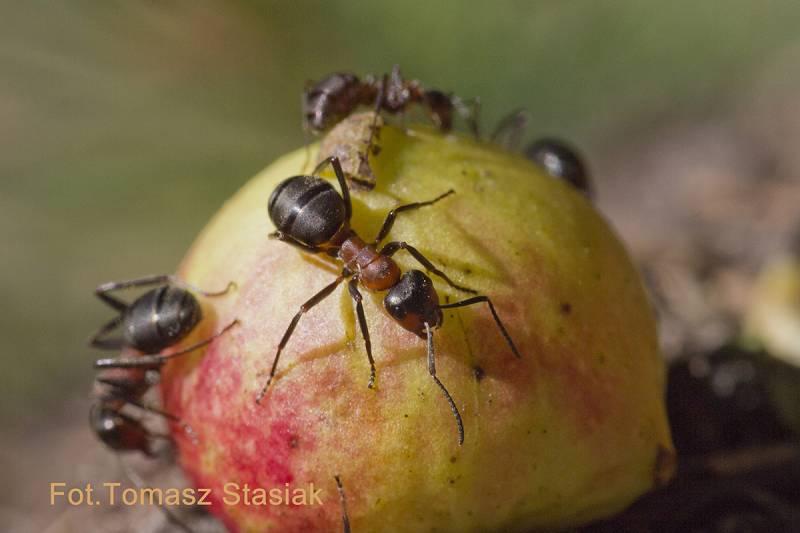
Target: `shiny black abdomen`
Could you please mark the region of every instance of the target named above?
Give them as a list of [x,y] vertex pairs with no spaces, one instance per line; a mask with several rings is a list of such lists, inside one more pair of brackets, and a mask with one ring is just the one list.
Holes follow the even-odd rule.
[[563,142],[555,139],[546,138],[537,141],[528,146],[525,151],[526,157],[539,165],[550,175],[565,181],[588,196],[593,196],[593,187],[585,165],[575,149]]
[[195,297],[188,290],[167,285],[146,292],[132,303],[124,313],[122,325],[123,338],[126,345],[145,353],[158,353],[166,348],[175,344],[187,335],[202,318],[201,308]]
[[271,195],[268,204],[269,216],[276,228],[303,243],[310,245],[318,245],[328,242],[345,223],[346,213],[345,203],[341,196],[328,182],[313,176],[296,176],[287,179],[277,186]]

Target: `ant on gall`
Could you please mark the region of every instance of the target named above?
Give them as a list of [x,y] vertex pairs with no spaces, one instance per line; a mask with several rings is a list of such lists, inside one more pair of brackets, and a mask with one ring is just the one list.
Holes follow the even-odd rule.
[[[457,423],[459,444],[463,444],[464,432],[461,417],[451,395],[436,375],[433,330],[443,324],[443,310],[484,303],[488,305],[497,326],[514,354],[521,357],[488,296],[477,295],[461,301],[442,305],[430,277],[420,270],[411,270],[403,274],[391,256],[404,249],[426,269],[460,291],[476,294],[473,290],[455,283],[412,246],[405,242],[389,242],[378,248],[391,229],[399,213],[431,205],[454,193],[450,190],[431,200],[398,206],[389,212],[375,239],[368,244],[350,226],[352,210],[348,186],[338,158],[330,157],[318,165],[312,174],[290,177],[277,186],[268,202],[269,215],[277,230],[269,235],[309,253],[324,253],[344,263],[342,272],[336,279],[305,302],[291,321],[278,346],[267,382],[257,395],[257,403],[262,400],[275,375],[280,355],[302,316],[332,293],[338,285],[347,280],[350,295],[354,301],[358,320],[370,366],[369,388],[374,386],[376,372],[359,285],[371,292],[387,292],[384,301],[385,310],[400,326],[427,341],[428,371],[448,402]],[[332,166],[341,190],[341,194],[317,175],[327,165]]]
[[362,80],[352,73],[340,72],[331,74],[316,83],[309,82],[302,98],[303,130],[317,135],[329,130],[361,106],[373,106],[374,116],[364,152],[359,154],[360,166],[366,176],[361,180],[357,175],[353,181],[369,188],[374,187],[374,178],[367,162],[368,155],[378,153],[379,147],[374,144],[379,133],[378,118],[382,112],[394,115],[404,113],[411,104],[417,104],[425,108],[432,122],[444,133],[452,129],[454,112],[463,116],[473,134],[478,137],[477,113],[479,104],[477,99],[467,102],[456,96],[434,89],[427,89],[417,80],[404,79],[396,64],[389,73],[378,78],[368,74]]
[[[94,362],[94,368],[99,371],[96,380],[96,401],[90,413],[91,427],[101,441],[114,451],[139,451],[152,457],[151,443],[154,438],[170,438],[165,435],[156,434],[146,428],[141,420],[123,411],[128,404],[142,411],[154,413],[180,425],[189,436],[193,437],[192,430],[173,415],[144,402],[143,397],[155,380],[163,364],[171,359],[204,347],[237,324],[235,320],[210,337],[167,355],[159,353],[175,345],[187,336],[202,319],[201,307],[193,292],[209,297],[223,296],[236,285],[230,282],[224,291],[206,292],[185,283],[170,275],[159,275],[126,281],[105,283],[96,288],[95,295],[120,313],[100,328],[89,340],[92,347],[109,350],[133,349],[140,353],[134,355],[100,359]],[[131,303],[127,303],[110,294],[118,289],[159,285],[141,295]],[[117,329],[122,330],[119,336],[111,338],[108,334]]]
[[[543,138],[529,144],[523,151],[526,158],[540,167],[549,175],[565,182],[584,194],[589,199],[594,198],[594,188],[587,168],[577,150],[569,144],[554,138]],[[529,112],[524,109],[516,109],[501,119],[490,138],[492,142],[498,144],[511,151],[517,150],[530,118]]]
[[551,176],[564,181],[582,193],[590,199],[594,197],[594,189],[586,166],[577,151],[565,142],[550,138],[543,138],[532,143],[525,148],[524,153],[527,158],[540,166]]

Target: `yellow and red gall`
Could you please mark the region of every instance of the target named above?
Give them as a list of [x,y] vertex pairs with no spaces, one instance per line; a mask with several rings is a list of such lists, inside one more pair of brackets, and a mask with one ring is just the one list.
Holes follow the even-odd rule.
[[[204,305],[205,319],[187,342],[203,338],[236,318],[241,322],[204,351],[171,361],[163,371],[162,389],[165,408],[193,427],[197,443],[175,431],[181,463],[194,485],[213,489],[216,513],[231,531],[341,531],[341,509],[333,475],[342,476],[353,531],[522,531],[570,526],[615,514],[668,476],[663,455],[674,453],[663,403],[664,370],[657,346],[654,320],[639,277],[621,243],[585,197],[521,157],[472,140],[429,130],[382,128],[380,155],[370,161],[378,183],[372,192],[353,191],[353,227],[366,241],[376,234],[388,210],[400,204],[428,200],[452,188],[455,193],[435,205],[401,215],[388,238],[410,242],[455,281],[491,298],[523,357],[514,357],[485,305],[445,310],[442,326],[434,332],[438,377],[446,384],[464,418],[465,442],[459,447],[451,411],[428,373],[425,342],[396,323],[383,309],[383,293],[362,292],[377,368],[376,388],[368,389],[369,367],[351,298],[344,285],[302,318],[283,353],[276,378],[259,406],[254,399],[266,381],[278,342],[301,304],[336,277],[341,265],[266,237],[274,229],[265,209],[272,190],[285,178],[301,173],[305,149],[281,157],[229,200],[198,237],[178,271],[182,279],[205,288],[235,281],[239,289]],[[228,482],[266,488],[314,484],[322,489],[322,505],[224,505],[223,486]],[[442,304],[466,296],[433,277]],[[402,251],[393,256],[404,271],[420,266]]]

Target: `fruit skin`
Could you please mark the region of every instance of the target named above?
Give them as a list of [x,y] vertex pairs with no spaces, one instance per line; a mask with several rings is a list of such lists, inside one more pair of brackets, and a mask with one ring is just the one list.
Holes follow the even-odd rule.
[[[162,388],[165,408],[183,418],[197,432],[198,445],[175,431],[182,465],[196,486],[212,488],[213,510],[232,531],[341,531],[341,510],[333,475],[343,478],[353,531],[522,531],[566,527],[615,514],[672,473],[674,455],[663,403],[664,370],[657,346],[654,320],[639,277],[620,243],[586,198],[519,157],[471,140],[420,129],[403,132],[387,126],[381,131],[381,153],[371,163],[379,184],[372,192],[354,193],[353,225],[366,240],[375,235],[387,211],[398,204],[430,199],[453,187],[457,193],[436,205],[400,215],[388,239],[410,241],[455,280],[491,297],[523,356],[516,360],[483,305],[447,311],[435,338],[438,375],[449,389],[464,416],[465,443],[459,448],[454,418],[427,371],[425,343],[393,322],[382,308],[382,295],[365,294],[365,308],[378,369],[377,389],[367,389],[369,369],[352,302],[344,286],[302,318],[280,361],[278,374],[261,406],[255,403],[280,339],[299,306],[334,278],[338,267],[323,258],[313,257],[266,236],[274,229],[266,213],[267,198],[281,180],[299,173],[307,153],[302,149],[277,160],[228,201],[198,238],[178,271],[183,278],[202,287],[221,287],[233,279],[239,291],[204,303],[207,318],[187,342],[199,339],[237,317],[242,323],[202,352],[175,360],[165,367]],[[224,483],[268,488],[301,487],[312,481],[321,490],[323,505],[268,506],[223,505]],[[453,301],[467,297],[434,279],[440,298]],[[401,251],[396,257],[403,268],[420,268]]]

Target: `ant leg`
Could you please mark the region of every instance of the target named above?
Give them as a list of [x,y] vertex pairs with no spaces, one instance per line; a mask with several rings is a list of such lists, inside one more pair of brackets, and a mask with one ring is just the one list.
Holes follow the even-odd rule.
[[[380,112],[384,105],[384,101],[386,97],[386,88],[388,84],[388,77],[384,73],[375,101],[373,112],[373,120],[370,129],[370,135],[366,144],[366,150],[364,154],[360,156],[363,162],[368,165],[367,157],[371,154],[378,153],[373,146],[374,144],[374,140],[379,136],[378,119]],[[393,70],[393,76],[395,71]]]
[[349,533],[351,532],[349,520],[349,516],[347,510],[346,499],[344,489],[339,475],[335,475],[334,478],[336,482],[338,493],[339,491],[340,500],[342,511],[343,533]]
[[308,245],[297,240],[291,236],[277,229],[276,231],[268,235],[268,239],[275,239],[299,248],[303,251],[314,254],[319,253],[323,250],[317,246]]
[[100,328],[89,338],[89,345],[94,348],[110,350],[118,350],[122,348],[124,343],[123,338],[115,338],[109,339],[104,337],[113,330],[118,327],[122,320],[122,315],[119,315],[108,322]]
[[468,100],[464,100],[455,96],[452,99],[453,106],[462,118],[466,121],[469,128],[475,139],[479,140],[480,136],[478,118],[481,106],[480,99],[476,97]]
[[421,264],[428,270],[448,283],[451,287],[467,293],[477,294],[477,291],[457,284],[450,279],[446,274],[437,268],[414,247],[405,242],[395,241],[386,244],[378,253],[390,257],[400,250],[403,249],[407,251]]
[[373,242],[373,245],[376,246],[386,237],[393,226],[397,215],[401,212],[412,210],[422,207],[431,205],[441,200],[455,192],[452,188],[446,192],[442,194],[430,201],[418,202],[399,206],[389,211],[377,236]]
[[[142,478],[128,465],[124,461],[121,455],[117,453],[117,458],[121,468],[126,476],[136,488],[140,490],[144,488],[145,484]],[[163,505],[158,505],[159,508],[169,522],[177,527],[186,533],[195,533],[192,529],[172,512],[169,508]]]
[[127,399],[128,403],[144,411],[158,415],[170,421],[177,423],[181,428],[184,433],[191,440],[194,445],[198,444],[198,440],[196,434],[193,429],[189,424],[184,422],[177,416],[152,405],[148,404],[132,399]]
[[490,299],[486,296],[476,296],[463,301],[441,305],[438,308],[443,309],[463,307],[477,303],[486,302],[488,305],[495,321],[497,325],[512,351],[517,358],[522,358],[512,339],[500,319]]
[[136,368],[140,367],[157,368],[169,360],[206,346],[235,326],[240,323],[237,318],[219,331],[208,338],[191,345],[176,352],[167,355],[157,354],[151,354],[112,358],[100,359],[95,361],[94,366],[95,369],[109,368]]
[[464,439],[464,434],[463,421],[454,401],[450,394],[446,388],[436,375],[434,346],[433,341],[433,334],[429,324],[424,322],[427,340],[428,364],[428,370],[434,381],[441,390],[450,406],[452,412],[456,420],[458,432],[458,442],[459,446],[463,445]]
[[169,282],[174,285],[202,295],[206,297],[215,297],[222,296],[234,289],[238,288],[238,285],[233,281],[228,282],[228,283],[224,289],[217,291],[206,291],[197,286],[181,280],[175,276],[170,276]]
[[95,288],[95,295],[111,307],[121,312],[128,308],[128,304],[108,293],[123,289],[154,285],[160,285],[171,282],[175,276],[164,274],[160,275],[153,275],[124,281],[104,283]]
[[312,173],[312,176],[316,176],[326,165],[331,165],[339,183],[342,192],[342,196],[345,203],[345,220],[350,221],[352,213],[352,207],[349,190],[345,176],[338,157],[331,156],[320,162]]
[[344,273],[339,276],[331,283],[325,287],[302,305],[297,313],[293,318],[279,343],[273,362],[268,380],[256,397],[256,403],[259,405],[264,396],[275,375],[280,355],[283,349],[286,345],[300,319],[304,314],[331,294],[338,285],[344,281],[349,273]]
[[356,304],[357,315],[370,366],[370,378],[368,384],[368,388],[373,389],[376,375],[376,370],[371,347],[371,342],[362,302],[362,296],[358,290],[358,277],[352,277],[348,285],[349,291],[352,298]]
[[519,147],[522,136],[530,118],[530,113],[525,109],[518,109],[513,111],[501,119],[489,140],[500,145],[509,150],[516,151]]

